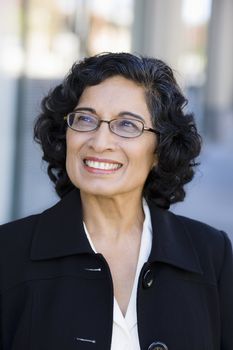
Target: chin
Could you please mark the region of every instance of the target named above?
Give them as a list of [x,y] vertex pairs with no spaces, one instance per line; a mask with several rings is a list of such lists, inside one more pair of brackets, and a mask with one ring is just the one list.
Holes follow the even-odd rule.
[[119,194],[118,192],[114,191],[111,189],[107,190],[109,189],[103,188],[103,189],[99,187],[94,189],[95,188],[87,188],[79,187],[81,193],[100,197],[98,196],[109,198]]

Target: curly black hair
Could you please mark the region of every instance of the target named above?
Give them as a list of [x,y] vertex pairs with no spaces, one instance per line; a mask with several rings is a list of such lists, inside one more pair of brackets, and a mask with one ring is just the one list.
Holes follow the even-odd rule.
[[50,178],[54,183],[57,194],[62,197],[75,187],[68,177],[66,169],[66,124],[63,117],[75,108],[83,92],[86,87],[96,85],[108,78],[118,75],[133,81],[144,88],[147,105],[150,112],[153,126],[159,133],[157,146],[155,150],[158,162],[148,175],[144,187],[143,194],[148,200],[152,200],[160,207],[167,209],[174,203],[183,200],[185,196],[184,185],[194,177],[194,169],[197,164],[195,160],[201,150],[201,138],[197,131],[193,115],[184,111],[187,101],[177,83],[171,68],[161,60],[143,56],[138,56],[127,53],[104,53],[86,58],[74,64],[63,82],[50,91],[48,95],[41,102],[42,110],[36,121],[34,128],[34,140],[41,145],[43,152],[43,158],[48,164],[47,172]]

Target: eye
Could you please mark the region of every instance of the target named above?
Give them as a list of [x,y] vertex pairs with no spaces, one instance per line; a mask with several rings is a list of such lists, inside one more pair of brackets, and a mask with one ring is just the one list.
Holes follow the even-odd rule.
[[93,117],[93,116],[85,114],[79,114],[79,113],[75,115],[75,118],[78,123],[92,123],[94,122],[96,118]]
[[98,124],[98,119],[94,116],[81,112],[75,112],[73,116],[73,118],[72,127],[76,129],[76,130],[83,131],[93,130]]
[[135,120],[131,119],[122,119],[118,120],[118,128],[120,128],[130,132],[131,130],[133,131],[137,131],[141,129],[141,123]]

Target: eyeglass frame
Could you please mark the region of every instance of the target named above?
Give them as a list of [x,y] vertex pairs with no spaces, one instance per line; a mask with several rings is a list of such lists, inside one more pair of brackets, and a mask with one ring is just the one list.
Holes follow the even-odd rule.
[[[146,125],[140,120],[135,120],[138,122],[142,125],[141,133],[139,135],[135,136],[122,136],[113,131],[110,126],[112,122],[117,120],[119,119],[115,118],[111,120],[108,121],[108,120],[99,119],[99,121],[97,117],[95,117],[98,121],[96,128],[89,130],[83,131],[85,130],[78,130],[74,128],[72,128],[69,124],[69,116],[78,112],[79,111],[74,111],[69,113],[62,119],[66,120],[67,124],[68,127],[73,130],[79,132],[90,132],[98,130],[101,125],[101,123],[107,123],[110,131],[111,132],[116,135],[123,138],[136,138],[142,135],[144,131],[147,131],[152,132],[158,135],[159,135],[159,132],[152,128],[144,126]],[[130,118],[125,118],[123,119],[130,120],[134,120],[136,119]]]

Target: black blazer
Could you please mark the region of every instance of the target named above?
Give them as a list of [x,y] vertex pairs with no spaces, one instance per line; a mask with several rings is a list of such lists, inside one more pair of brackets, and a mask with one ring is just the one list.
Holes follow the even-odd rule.
[[[87,239],[83,228],[80,196],[78,190],[74,190],[53,207],[38,215],[31,216],[0,227],[0,350],[109,350],[111,345],[113,314],[113,288],[110,270],[102,254],[94,254]],[[142,350],[188,350],[233,350],[233,262],[231,244],[226,234],[199,222],[179,216],[158,208],[154,204],[149,203],[151,213],[153,232],[152,249],[148,260],[144,265],[140,274],[137,293],[137,310],[139,339]]]

